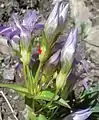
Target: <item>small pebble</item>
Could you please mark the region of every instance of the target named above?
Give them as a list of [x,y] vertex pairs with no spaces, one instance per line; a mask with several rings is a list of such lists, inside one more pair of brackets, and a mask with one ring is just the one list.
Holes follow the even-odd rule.
[[6,6],[2,3],[0,6],[2,8],[4,8]]
[[16,96],[12,99],[17,100],[19,99],[19,96]]

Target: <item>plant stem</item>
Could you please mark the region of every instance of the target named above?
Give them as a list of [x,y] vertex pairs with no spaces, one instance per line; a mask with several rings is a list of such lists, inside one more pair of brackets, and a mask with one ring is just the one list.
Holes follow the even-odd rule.
[[28,89],[32,95],[33,93],[33,84],[32,77],[30,73],[30,70],[28,65],[26,65],[26,70],[27,76],[28,82],[27,80],[28,84]]
[[36,83],[37,86],[39,79],[39,74],[42,66],[42,62],[40,62],[38,69],[36,73],[35,79]]
[[35,101],[33,99],[32,104],[33,112],[35,112]]
[[48,87],[54,79],[53,77],[48,83],[46,86],[46,90]]
[[50,118],[47,119],[50,120],[54,117],[54,116],[58,110],[59,108],[58,106],[55,111],[53,113]]
[[23,62],[23,70],[25,83],[26,88],[28,86],[27,83],[27,74],[26,70],[26,66]]

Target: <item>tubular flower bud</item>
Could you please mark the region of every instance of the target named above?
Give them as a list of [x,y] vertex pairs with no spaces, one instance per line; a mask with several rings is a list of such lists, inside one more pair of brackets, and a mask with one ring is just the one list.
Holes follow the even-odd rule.
[[75,30],[71,30],[71,31],[67,39],[67,40],[64,45],[61,51],[61,55],[60,59],[61,63],[61,69],[57,77],[56,82],[56,86],[58,90],[61,89],[63,89],[66,83],[68,77],[71,71],[71,69],[72,63],[74,59],[74,55],[77,43],[77,29],[73,29]]
[[56,37],[62,32],[65,25],[68,11],[69,5],[68,3],[65,7],[64,4],[63,5],[62,1],[57,1],[54,7],[54,8],[48,18],[48,19],[45,24],[45,27],[44,31],[49,44],[50,44],[50,45],[54,43],[52,42],[54,42]]
[[72,30],[71,31],[67,39],[67,40],[64,45],[61,52],[61,63],[62,71],[66,73],[68,73],[70,71],[72,63],[73,63],[75,50],[76,50],[77,43],[77,39],[78,35],[77,36],[78,30],[76,28]]
[[45,65],[43,69],[44,69],[43,72],[44,75],[47,75],[45,76],[48,81],[51,77],[52,77],[56,70],[59,62],[60,60],[60,52],[62,51],[58,50],[57,52],[52,55]]

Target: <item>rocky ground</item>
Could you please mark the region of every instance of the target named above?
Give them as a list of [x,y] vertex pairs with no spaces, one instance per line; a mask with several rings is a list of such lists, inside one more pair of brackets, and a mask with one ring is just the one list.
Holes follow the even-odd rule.
[[[75,3],[74,0],[70,0],[71,4],[72,10],[71,9],[72,16],[75,20],[75,24],[80,27],[81,22],[87,23],[86,26],[85,30],[86,34],[86,36],[83,40],[86,46],[86,58],[88,62],[90,65],[90,70],[89,70],[87,78],[90,85],[94,83],[99,83],[99,42],[98,38],[99,30],[99,1],[97,0],[75,0]],[[77,6],[79,7],[76,7]]]
[[[76,27],[80,25],[78,24],[82,21],[84,21],[88,23],[86,28],[87,30],[86,35],[87,33],[87,37],[82,41],[84,41],[84,45],[83,47],[85,51],[86,55],[85,58],[89,64],[90,65],[90,69],[88,73],[87,78],[89,85],[96,83],[99,83],[99,42],[98,38],[99,32],[99,1],[97,0],[70,0],[71,5],[72,7],[72,11],[71,9],[72,16],[75,20]],[[28,1],[20,0],[0,0],[0,22],[1,24],[8,21],[9,18],[13,12],[18,12],[19,14],[23,14],[26,10],[27,9],[35,9],[39,11],[46,19],[52,7],[52,0],[26,0]],[[0,43],[0,82],[8,82],[12,83],[13,82],[22,83],[22,79],[20,79],[15,71],[14,66],[15,68],[16,63],[15,59],[11,57],[11,51],[8,47],[6,43],[3,39],[5,39],[0,37],[0,40],[4,42],[1,42]],[[10,103],[18,119],[19,120],[24,120],[23,114],[25,111],[24,112],[25,107],[24,105],[24,101],[15,91],[3,88],[4,89],[0,89],[2,91],[3,91]],[[7,102],[5,100],[2,96],[2,94],[0,94],[0,120],[12,120],[16,119],[14,118],[12,113],[8,106]],[[75,87],[76,94],[79,94],[80,89],[81,91],[82,84],[78,83]],[[65,2],[67,1],[65,0],[64,0]],[[76,13],[80,12],[79,13],[79,14]],[[76,5],[76,9],[75,7]]]

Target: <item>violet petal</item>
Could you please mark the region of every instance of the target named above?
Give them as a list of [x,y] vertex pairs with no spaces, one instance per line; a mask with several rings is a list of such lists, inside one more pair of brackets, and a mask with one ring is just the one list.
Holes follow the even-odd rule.
[[35,24],[35,26],[34,30],[43,29],[44,28],[44,24]]
[[69,115],[62,120],[86,120],[92,113],[91,109],[90,108],[86,108],[88,109],[80,110]]
[[72,64],[72,63],[74,59],[74,54],[76,49],[77,43],[77,39],[78,35],[77,37],[78,30],[76,28],[72,30],[71,31],[65,43],[64,44],[64,45],[61,52],[61,65],[65,67],[69,64],[67,63],[71,64]]
[[30,31],[32,32],[35,25],[38,19],[37,14],[36,16],[36,11],[35,10],[31,11],[33,10],[28,10],[23,19],[22,25]]
[[61,50],[59,50],[51,56],[49,60],[49,64],[52,64],[57,65],[60,59],[60,54]]
[[0,34],[4,36],[9,38],[12,31],[12,27],[0,27]]

